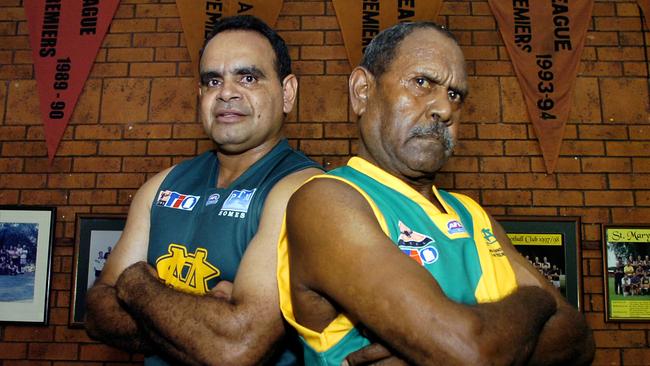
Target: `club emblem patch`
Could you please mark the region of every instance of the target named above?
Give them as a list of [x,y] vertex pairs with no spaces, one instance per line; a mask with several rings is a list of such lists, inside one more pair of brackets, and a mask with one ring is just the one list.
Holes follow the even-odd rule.
[[439,251],[432,245],[436,242],[434,239],[428,236],[412,230],[406,225],[399,220],[398,225],[400,232],[398,240],[398,246],[402,252],[421,265],[431,264],[437,261],[439,257]]

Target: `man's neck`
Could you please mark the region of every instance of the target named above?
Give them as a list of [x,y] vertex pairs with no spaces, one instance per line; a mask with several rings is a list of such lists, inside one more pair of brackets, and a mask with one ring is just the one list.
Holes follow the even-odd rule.
[[237,154],[229,154],[221,152],[217,149],[217,157],[219,161],[219,171],[217,179],[217,188],[225,188],[229,186],[255,163],[261,159],[277,145],[281,138],[269,140],[256,147]]

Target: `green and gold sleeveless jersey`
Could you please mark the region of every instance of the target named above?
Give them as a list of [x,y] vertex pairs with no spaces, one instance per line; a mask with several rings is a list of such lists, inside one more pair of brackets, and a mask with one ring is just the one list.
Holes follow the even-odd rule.
[[[499,300],[512,292],[517,286],[513,270],[493,232],[488,215],[478,204],[468,197],[439,190],[434,187],[433,192],[442,204],[446,212],[440,212],[431,202],[402,181],[363,159],[357,157],[351,159],[348,165],[311,179],[335,179],[354,187],[367,201],[373,210],[377,220],[385,234],[407,255],[429,271],[449,298],[459,303],[472,304]],[[316,332],[297,323],[293,315],[290,290],[286,229],[283,224],[278,251],[278,274],[281,308],[283,315],[299,334],[303,345],[306,365],[339,365],[348,354],[370,344],[368,340],[362,336],[349,318],[341,314],[321,332]]]

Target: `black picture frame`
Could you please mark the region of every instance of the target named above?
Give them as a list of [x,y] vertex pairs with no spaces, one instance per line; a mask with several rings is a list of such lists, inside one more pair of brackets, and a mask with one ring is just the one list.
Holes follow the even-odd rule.
[[[581,287],[582,289],[581,264],[581,221],[579,216],[495,216],[496,220],[502,225],[516,249],[547,277],[560,291],[572,305],[582,312]],[[535,265],[535,255],[543,265],[543,257],[547,257],[551,270],[546,271],[544,266]],[[554,266],[560,269],[559,279],[554,270]]]
[[[605,322],[646,322],[650,320],[650,225],[621,225],[607,224],[602,227],[603,286],[605,297]],[[631,271],[626,268],[629,262]],[[643,280],[647,277],[648,281]]]
[[0,323],[28,323],[34,325],[47,325],[48,318],[51,259],[55,229],[56,207],[34,206],[15,206],[1,205],[0,210]]
[[[119,239],[124,228],[126,220],[126,214],[77,214],[75,222],[76,227],[74,261],[73,279],[70,303],[69,327],[82,327],[85,322],[85,299],[87,291],[93,284],[98,274],[97,266],[101,265],[99,272],[103,268],[103,264]],[[100,255],[104,262],[98,261]]]

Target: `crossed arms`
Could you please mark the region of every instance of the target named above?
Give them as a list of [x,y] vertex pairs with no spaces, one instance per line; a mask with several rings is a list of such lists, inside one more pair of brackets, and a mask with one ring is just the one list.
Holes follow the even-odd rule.
[[134,197],[123,234],[108,260],[100,278],[87,294],[87,331],[92,337],[114,346],[131,351],[150,353],[154,351],[186,364],[246,365],[259,363],[269,357],[273,346],[284,335],[284,327],[278,306],[277,284],[275,276],[277,238],[285,208],[290,195],[304,180],[320,171],[312,168],[291,174],[276,184],[266,199],[258,231],[246,250],[232,287],[223,281],[205,296],[196,296],[171,289],[160,281],[154,269],[146,263],[151,203],[159,186],[169,170],[163,171],[144,184]]
[[317,179],[306,184],[293,195],[287,208],[287,226],[289,241],[292,298],[296,321],[311,329],[321,331],[341,311],[356,319],[401,356],[410,362],[425,365],[519,365],[588,364],[593,357],[594,347],[592,336],[582,316],[558,294],[512,246],[500,226],[492,220],[494,231],[517,276],[519,289],[501,301],[471,306],[453,302],[446,297],[433,277],[423,268],[403,254],[382,231],[369,205],[356,190],[345,184],[331,179]]

